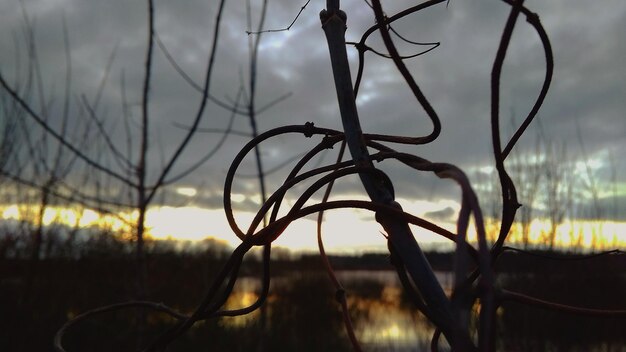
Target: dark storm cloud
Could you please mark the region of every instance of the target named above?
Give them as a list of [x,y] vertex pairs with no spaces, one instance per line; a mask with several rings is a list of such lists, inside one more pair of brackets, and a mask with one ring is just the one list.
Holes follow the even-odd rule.
[[[539,116],[544,133],[557,143],[568,143],[573,157],[581,157],[577,134],[584,136],[584,147],[589,158],[612,154],[618,181],[626,184],[626,155],[620,151],[626,147],[626,82],[626,43],[621,37],[626,19],[626,3],[617,0],[594,3],[583,1],[528,1],[524,4],[539,14],[552,42],[556,62],[553,85]],[[405,36],[417,41],[442,42],[434,51],[407,62],[421,88],[439,114],[444,128],[439,139],[428,146],[400,148],[434,161],[456,163],[471,175],[475,168],[492,163],[489,127],[489,87],[491,67],[509,7],[496,1],[452,1],[449,7],[440,4],[397,22],[396,29]],[[146,39],[146,10],[143,1],[23,1],[36,30],[39,55],[47,82],[62,87],[64,76],[62,20],[65,16],[71,42],[74,95],[95,96],[110,54],[118,48],[100,104],[100,112],[110,128],[117,126],[114,134],[123,145],[120,80],[123,72],[132,120],[138,123]],[[326,42],[317,17],[323,3],[313,0],[290,31],[264,34],[260,51],[257,106],[262,106],[289,92],[292,96],[257,117],[260,131],[283,125],[312,121],[318,126],[340,129]],[[433,127],[391,63],[367,53],[365,73],[358,101],[364,131],[408,135],[426,135]],[[196,0],[180,2],[155,1],[157,33],[177,62],[199,85],[203,84],[217,6],[215,1]],[[176,73],[159,48],[155,48],[150,108],[152,119],[151,163],[153,176],[182,139],[185,131],[172,126],[174,122],[190,125],[198,109],[201,96]],[[512,117],[519,122],[530,108],[539,91],[545,70],[543,52],[536,33],[520,18],[504,65],[501,106],[503,139],[510,135]],[[210,93],[225,102],[235,98],[241,81],[248,79],[248,39],[244,1],[227,1]],[[220,206],[224,176],[234,155],[248,139],[232,135],[208,163],[178,183],[182,186],[203,187],[195,201],[212,206]],[[432,176],[420,176],[398,165],[384,165],[396,183],[397,191],[409,196],[433,199],[458,197],[458,189]],[[13,77],[15,49],[11,33],[20,33],[23,21],[18,0],[0,0],[0,67],[4,75]],[[269,168],[310,148],[316,141],[291,136],[278,138],[261,145],[265,164]],[[362,32],[374,23],[371,11],[363,1],[342,1],[348,15],[348,40],[358,41]],[[271,1],[265,28],[282,28],[290,22],[303,4],[291,0]],[[188,167],[214,147],[220,135],[200,133],[177,164],[178,171]],[[201,126],[221,129],[228,125],[229,111],[209,103]],[[536,124],[520,142],[520,150],[531,150],[539,129]],[[339,183],[338,192],[363,192],[357,181]],[[388,0],[385,4],[388,15],[403,9],[408,2]],[[236,116],[233,129],[250,132],[248,118]],[[281,186],[284,175],[279,173],[267,179],[271,190]],[[255,190],[252,180],[241,181],[239,191],[251,193]],[[419,52],[424,48],[397,43],[404,54]],[[369,38],[368,45],[385,51],[377,33]],[[253,158],[243,163],[241,173],[254,174]],[[356,67],[356,51],[349,47],[354,71]],[[258,15],[258,3],[253,1],[253,14]],[[599,175],[601,184],[607,180],[606,172]]]

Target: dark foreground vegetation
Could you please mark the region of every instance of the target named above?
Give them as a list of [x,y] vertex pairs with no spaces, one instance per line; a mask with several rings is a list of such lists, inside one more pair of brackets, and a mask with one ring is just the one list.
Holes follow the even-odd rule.
[[[60,255],[41,260],[35,266],[25,257],[3,257],[0,265],[0,351],[52,351],[53,335],[67,320],[93,308],[130,300],[135,297],[135,263],[128,244],[107,237],[81,244],[80,255],[69,257]],[[342,351],[351,350],[332,287],[317,255],[292,256],[282,252],[273,262],[271,294],[264,308],[243,317],[212,319],[196,326],[172,345],[168,351],[200,351],[211,345],[213,351]],[[593,308],[618,309],[626,302],[626,256],[617,253],[582,261],[562,261],[538,257],[529,258],[527,254],[506,252],[498,263],[499,286],[546,300]],[[625,351],[626,345],[623,321],[615,318],[602,318],[552,312],[505,301],[498,312],[498,351]],[[411,330],[425,329],[431,334],[433,328],[412,306],[400,289],[397,296],[389,295],[399,283],[376,280],[375,274],[393,269],[385,254],[367,254],[359,257],[330,257],[337,271],[345,274],[351,315],[366,350],[424,350],[429,342],[397,334],[382,340],[369,336],[386,314],[404,314],[412,318]],[[150,242],[147,257],[149,298],[186,312],[193,310],[231,249],[214,242],[205,242],[195,246],[186,246],[172,242]],[[121,351],[134,350],[172,325],[172,319],[158,313],[129,309],[103,314],[73,326],[63,340],[68,351]],[[251,254],[243,266],[239,285],[228,304],[232,309],[251,302],[259,288],[260,259]],[[452,253],[428,253],[435,271],[444,272],[450,269]],[[365,272],[373,274],[350,277],[350,273]],[[536,252],[542,255],[559,255],[558,253]]]

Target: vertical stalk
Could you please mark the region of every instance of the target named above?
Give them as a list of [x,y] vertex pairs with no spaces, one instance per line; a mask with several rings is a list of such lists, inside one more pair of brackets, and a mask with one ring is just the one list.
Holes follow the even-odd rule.
[[[377,214],[376,219],[384,228],[388,234],[389,241],[404,263],[406,269],[422,295],[426,303],[432,311],[434,322],[442,331],[451,345],[456,350],[473,350],[474,346],[466,332],[462,331],[454,320],[450,303],[413,235],[406,221],[387,215]],[[320,13],[320,17],[327,40],[341,117],[347,144],[353,159],[356,165],[374,168],[363,135],[358,116],[345,44],[346,14],[340,10],[340,0],[327,0],[327,8]],[[372,173],[359,173],[360,179],[371,200],[378,203],[388,204],[401,209],[400,205],[394,201],[393,189],[381,177],[377,177]]]
[[[137,279],[136,286],[137,290],[136,294],[138,300],[145,300],[147,295],[146,282],[146,269],[144,249],[145,217],[150,197],[147,192],[146,185],[147,157],[149,146],[149,93],[151,77],[153,44],[154,40],[154,9],[153,0],[148,0],[148,40],[145,61],[145,70],[142,97],[142,112],[141,135],[139,158],[137,166],[137,175],[138,183],[136,188],[137,194],[137,206],[138,216],[136,226],[136,265]],[[137,324],[138,336],[136,343],[139,349],[143,343],[143,337],[146,324],[146,316],[145,312],[141,311],[138,316]]]
[[148,0],[148,43],[146,55],[144,83],[143,83],[142,106],[141,143],[140,147],[139,162],[137,166],[137,176],[138,180],[137,191],[137,208],[138,212],[137,227],[137,245],[136,247],[138,299],[145,299],[145,278],[144,247],[145,217],[148,201],[146,189],[146,180],[147,156],[149,145],[149,92],[151,76],[154,29],[154,17],[153,0]]
[[[253,41],[249,38],[250,59],[249,86],[250,94],[248,108],[248,114],[251,126],[252,136],[254,138],[258,137],[258,130],[256,116],[256,108],[255,104],[256,100],[257,70],[258,58],[258,53],[267,12],[267,0],[263,0],[257,31],[258,32]],[[265,204],[267,196],[265,177],[261,155],[260,147],[257,143],[254,148],[255,158],[261,198],[261,204]],[[260,310],[259,329],[260,327],[259,342],[256,349],[260,352],[264,350],[264,339],[267,327],[267,304],[262,304]],[[264,267],[264,277],[269,278],[269,260],[271,253],[271,245],[264,245],[263,255]],[[251,30],[251,17],[250,4],[248,0],[248,24]],[[263,217],[263,225],[267,227],[267,217]]]
[[[261,40],[262,30],[264,25],[267,9],[267,0],[264,0],[263,3],[260,16],[260,21],[257,28],[258,33],[255,38],[254,42],[250,41],[250,71],[249,84],[250,94],[248,108],[248,114],[251,126],[252,133],[252,137],[255,138],[258,136],[258,130],[256,118],[256,108],[255,104],[257,76],[258,52]],[[261,195],[261,204],[265,203],[267,196],[265,182],[265,178],[261,156],[260,148],[257,144],[254,149],[258,177]],[[264,217],[264,225],[267,225],[267,221]]]

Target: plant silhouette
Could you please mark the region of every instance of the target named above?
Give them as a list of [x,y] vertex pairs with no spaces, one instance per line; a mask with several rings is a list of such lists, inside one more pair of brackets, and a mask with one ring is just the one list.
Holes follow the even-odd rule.
[[[233,159],[225,178],[223,205],[230,228],[241,241],[214,276],[206,292],[190,312],[183,312],[160,303],[144,300],[140,293],[138,299],[100,307],[77,315],[60,328],[55,337],[55,349],[64,351],[63,338],[67,331],[83,321],[99,314],[132,308],[148,309],[167,315],[171,324],[160,334],[137,349],[144,351],[164,351],[197,323],[225,317],[249,314],[267,304],[270,291],[272,261],[271,254],[272,243],[296,220],[317,213],[319,251],[334,289],[334,297],[341,308],[344,326],[353,349],[359,352],[362,348],[355,334],[345,290],[324,251],[321,227],[324,212],[344,208],[369,210],[383,228],[388,242],[389,256],[407,297],[435,327],[431,346],[436,352],[442,335],[454,351],[496,351],[497,309],[507,300],[560,312],[624,319],[626,310],[603,310],[540,299],[504,288],[495,278],[496,262],[505,251],[528,252],[510,247],[506,243],[519,207],[516,187],[505,162],[518,141],[536,117],[551,84],[554,64],[551,44],[538,16],[524,5],[524,0],[503,0],[511,9],[492,65],[490,107],[490,137],[493,150],[493,164],[497,172],[501,199],[499,232],[493,243],[488,242],[482,211],[476,194],[463,170],[451,163],[430,161],[418,155],[400,151],[394,145],[426,145],[438,139],[442,126],[439,115],[404,62],[436,48],[439,43],[418,43],[399,35],[393,27],[395,22],[435,5],[444,4],[445,0],[430,0],[405,9],[391,16],[385,13],[380,0],[371,0],[370,4],[376,24],[364,32],[359,42],[347,44],[344,36],[349,15],[341,9],[339,0],[328,0],[319,15],[321,25],[326,37],[342,126],[341,130],[319,127],[310,122],[303,125],[285,125],[258,134],[255,118],[254,98],[256,61],[251,62],[250,100],[248,107],[253,137]],[[368,52],[390,59],[432,125],[431,130],[423,135],[407,136],[377,134],[362,131],[356,101]],[[513,31],[520,16],[536,31],[544,52],[546,69],[542,85],[531,109],[509,140],[502,139],[500,123],[500,89],[503,66]],[[398,163],[417,173],[431,173],[442,179],[453,181],[462,190],[456,231],[449,231],[434,223],[404,211],[396,198],[393,179],[378,167],[379,163]],[[171,157],[154,185],[147,184],[145,156],[149,139],[144,128],[139,162],[135,165],[137,181],[109,170],[110,175],[120,179],[137,191],[140,217],[137,223],[138,242],[137,251],[138,262],[143,266],[142,239],[145,212],[157,189],[166,183],[171,168],[197,130],[201,115],[208,98],[208,87],[212,56],[198,114],[179,148]],[[265,141],[288,134],[314,139],[318,143],[297,161],[279,188],[266,197],[259,148]],[[232,204],[232,189],[239,167],[250,152],[256,155],[263,201],[250,225],[245,229],[237,222]],[[447,296],[409,226],[414,225],[446,238],[455,244],[453,269],[454,281],[451,294]],[[236,309],[226,309],[225,305],[240,277],[244,256],[254,247],[264,247],[259,295],[252,304]],[[330,300],[316,298],[317,293],[333,297],[333,292],[312,292],[306,287],[322,285],[316,282],[299,282],[298,295],[288,300],[298,309],[283,306],[274,309],[305,315],[283,323],[321,325],[325,318],[315,315],[316,304],[325,305]],[[328,200],[334,181],[357,175],[370,200]],[[149,0],[149,39],[142,109],[143,126],[148,126],[148,101],[153,38],[153,5]],[[319,154],[340,145],[336,163],[311,168],[309,164]],[[405,42],[428,47],[417,54],[404,56],[399,53],[392,34]],[[346,45],[353,45],[359,54],[356,78],[353,82]],[[287,192],[307,181],[311,183],[290,206],[284,202]],[[367,45],[368,38],[375,33],[381,36],[386,52],[377,52]],[[470,225],[476,229],[477,245],[468,243],[467,236]],[[67,148],[97,167],[106,169],[68,144]],[[312,196],[322,190],[326,192],[322,201],[312,204]],[[311,328],[311,335],[307,337],[310,346],[321,333]],[[251,41],[252,57],[256,57],[259,40]],[[214,42],[218,37],[219,19],[225,0],[221,0]],[[63,143],[65,139],[50,128],[49,133]],[[589,256],[554,260],[587,260]],[[263,33],[261,24],[258,31],[248,33],[256,37]],[[145,280],[142,268],[138,279],[141,286]],[[2,87],[13,93],[7,83],[2,79]],[[622,255],[617,250],[600,255]],[[343,155],[346,148],[351,156],[346,161]],[[301,15],[307,1],[295,18]]]

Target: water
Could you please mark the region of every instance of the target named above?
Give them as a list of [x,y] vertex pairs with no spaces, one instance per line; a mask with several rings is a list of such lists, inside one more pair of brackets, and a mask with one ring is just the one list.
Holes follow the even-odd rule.
[[[338,278],[346,289],[348,304],[356,335],[363,348],[368,351],[427,351],[435,328],[422,314],[417,311],[405,295],[395,271],[369,270],[336,271]],[[550,351],[626,351],[626,341],[618,326],[623,326],[623,319],[615,321],[549,312],[512,303],[498,309],[497,336],[498,350]],[[316,336],[312,343],[317,343],[325,339],[337,339],[347,344],[347,337],[339,313],[339,305],[334,299],[334,291],[325,273],[298,273],[273,279],[267,304],[266,333],[281,336],[290,335],[296,341],[312,336]],[[236,308],[251,304],[257,297],[261,282],[256,277],[242,277],[236,286],[235,291],[227,304],[228,308]],[[258,323],[261,314],[257,311],[247,316],[234,318],[224,322],[231,327],[244,328]],[[448,272],[435,272],[445,291],[449,294],[454,276]],[[529,277],[510,281],[517,276],[510,274],[500,274],[500,278],[508,286],[517,284],[527,288]],[[445,352],[447,345],[442,337],[439,349]],[[553,292],[558,288],[549,287],[544,288]],[[538,292],[536,297],[545,297],[543,292]],[[300,326],[301,331],[295,329],[295,325]]]
[[[433,325],[419,312],[411,308],[411,305],[402,294],[402,288],[395,271],[386,271],[353,270],[349,271],[337,271],[336,276],[347,290],[347,299],[358,340],[367,351],[421,351],[426,349],[434,331]],[[251,304],[256,298],[261,285],[257,277],[243,277],[238,280],[235,290],[227,303],[226,308],[231,309]],[[303,288],[294,287],[294,281],[303,280],[303,276],[296,275],[292,277],[281,277],[273,279],[269,302],[271,307],[282,303],[283,307],[293,303],[289,297],[281,297],[277,290],[285,296],[299,295],[298,290]],[[230,327],[240,328],[258,321],[260,314],[258,310],[248,315],[230,319],[225,323]],[[436,276],[448,292],[452,281],[450,273],[437,271]],[[319,291],[318,300],[329,300],[339,310],[339,306],[333,299],[332,294],[324,296]],[[320,287],[308,287],[308,293],[317,290],[322,291]],[[344,335],[343,326],[339,325],[337,334]],[[326,277],[318,277],[322,281],[330,282]],[[321,286],[316,280],[312,286]]]

